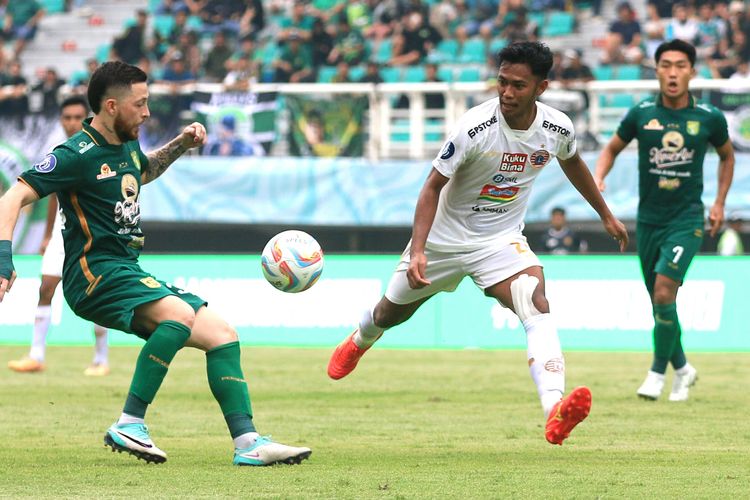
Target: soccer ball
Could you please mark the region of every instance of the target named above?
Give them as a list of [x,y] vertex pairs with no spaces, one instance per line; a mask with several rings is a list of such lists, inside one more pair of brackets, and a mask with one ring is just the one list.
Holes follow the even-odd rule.
[[323,270],[324,262],[322,249],[316,240],[307,233],[297,230],[287,230],[276,235],[267,243],[262,253],[261,260],[263,273],[267,281],[276,288],[284,292],[296,293],[306,290],[315,284]]

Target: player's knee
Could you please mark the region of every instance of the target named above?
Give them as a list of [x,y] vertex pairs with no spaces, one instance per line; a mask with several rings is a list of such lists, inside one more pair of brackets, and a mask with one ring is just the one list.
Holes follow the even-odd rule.
[[540,314],[549,313],[549,308],[548,301],[542,292],[538,289],[539,281],[537,277],[526,274],[522,274],[513,281],[510,286],[513,305],[516,315],[523,321]]
[[185,304],[185,307],[174,308],[170,313],[170,320],[180,323],[186,326],[192,330],[195,320],[195,311],[189,305]]
[[225,323],[221,323],[214,331],[214,339],[217,345],[222,345],[227,343],[234,342],[238,340],[238,336],[236,330],[232,327]]

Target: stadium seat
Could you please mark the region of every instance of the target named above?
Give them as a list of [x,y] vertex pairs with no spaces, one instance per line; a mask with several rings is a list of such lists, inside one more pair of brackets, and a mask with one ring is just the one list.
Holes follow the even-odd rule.
[[614,75],[613,67],[610,65],[597,65],[592,68],[592,72],[596,80],[612,80]]
[[700,78],[704,78],[709,79],[713,78],[713,76],[710,69],[707,65],[703,64],[699,64],[701,65],[697,65],[697,76]]
[[568,12],[555,11],[550,13],[546,21],[542,26],[541,31],[542,36],[562,36],[572,34],[575,24],[575,18],[573,14]]
[[203,31],[203,20],[198,16],[192,15],[187,18],[185,26],[187,30],[199,32]]
[[454,72],[452,67],[446,66],[438,66],[437,77],[438,79],[445,82],[452,82],[454,79]]
[[458,58],[458,62],[465,63],[484,63],[486,59],[486,48],[485,41],[479,38],[473,38],[465,41],[463,45],[460,49],[460,52]]
[[334,66],[321,66],[318,71],[317,82],[322,83],[330,83],[336,73],[337,68]]
[[489,50],[491,54],[496,54],[501,50],[508,44],[507,40],[502,38],[497,38],[499,39],[494,39],[490,44]]
[[169,15],[158,15],[153,17],[153,27],[156,32],[164,39],[168,38],[174,26],[174,18]]
[[430,53],[429,62],[453,62],[457,61],[459,48],[458,43],[455,39],[442,39],[437,45],[433,53]]
[[425,70],[424,66],[420,65],[406,67],[402,75],[402,81],[407,82],[417,82],[417,83],[425,81]]
[[402,68],[400,67],[385,66],[380,69],[380,75],[385,83],[393,83],[401,81],[401,76]]
[[457,81],[462,82],[472,82],[481,81],[481,76],[479,68],[470,66],[468,67],[464,67],[459,70]]
[[405,118],[401,119],[395,119],[392,124],[391,141],[396,142],[408,142],[410,139],[410,135],[409,131],[410,127],[409,120]]
[[392,57],[392,39],[383,39],[377,49],[375,53],[374,58],[375,62],[382,64],[388,62]]
[[77,70],[72,73],[69,80],[69,85],[73,86],[81,85],[80,84],[88,79],[89,75],[88,71],[84,70]]
[[616,70],[616,80],[639,80],[641,77],[641,70],[640,66],[636,65],[619,65]]
[[109,59],[109,55],[112,44],[106,43],[105,44],[101,44],[97,47],[96,52],[96,59],[100,64],[107,61]]
[[353,82],[357,82],[365,76],[366,72],[366,67],[361,65],[357,65],[359,66],[354,66],[350,68],[350,80]]
[[65,0],[43,0],[40,5],[45,9],[47,14],[61,13],[65,12]]
[[162,0],[149,0],[147,8],[149,12],[153,14],[157,9],[161,6]]

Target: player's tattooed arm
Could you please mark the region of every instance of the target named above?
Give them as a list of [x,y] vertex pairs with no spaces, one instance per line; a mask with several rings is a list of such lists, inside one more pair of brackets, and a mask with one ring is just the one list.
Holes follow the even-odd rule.
[[142,170],[142,181],[144,184],[154,180],[164,173],[171,164],[184,153],[187,149],[183,144],[181,137],[177,137],[162,147],[154,151],[147,153],[148,161],[148,165]]

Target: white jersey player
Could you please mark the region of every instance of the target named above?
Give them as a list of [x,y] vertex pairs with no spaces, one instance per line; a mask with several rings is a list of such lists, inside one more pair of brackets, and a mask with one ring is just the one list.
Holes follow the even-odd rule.
[[375,307],[364,312],[357,329],[336,348],[327,368],[330,378],[339,379],[353,371],[362,356],[387,329],[405,321],[431,296],[442,291],[453,291],[464,277],[469,276],[484,293],[514,311],[522,321],[527,334],[529,369],[537,388],[546,419],[545,437],[550,443],[561,444],[573,428],[589,414],[592,395],[587,387],[579,387],[564,398],[564,363],[557,332],[544,291],[544,277],[540,261],[530,249],[521,231],[533,180],[556,158],[567,177],[600,216],[607,232],[625,248],[629,239],[624,225],[613,216],[600,194],[586,165],[577,153],[572,123],[566,115],[536,100],[548,87],[547,75],[552,65],[552,54],[546,45],[535,42],[520,42],[508,46],[499,53],[498,96],[471,109],[461,118],[436,159],[418,198],[411,240],[389,284],[385,295]]
[[[39,300],[36,311],[31,348],[28,355],[20,359],[8,361],[8,367],[17,372],[28,373],[39,372],[45,370],[46,337],[51,321],[51,301],[61,280],[65,254],[62,233],[62,222],[55,196],[50,196],[48,209],[47,226],[44,240],[42,244],[43,255],[41,268],[42,280],[39,292]],[[83,96],[73,96],[62,102],[60,121],[68,138],[82,129],[82,120],[88,115],[88,104]],[[95,340],[95,351],[93,360],[84,373],[91,376],[101,376],[109,373],[108,356],[107,329],[98,325],[94,325]]]

